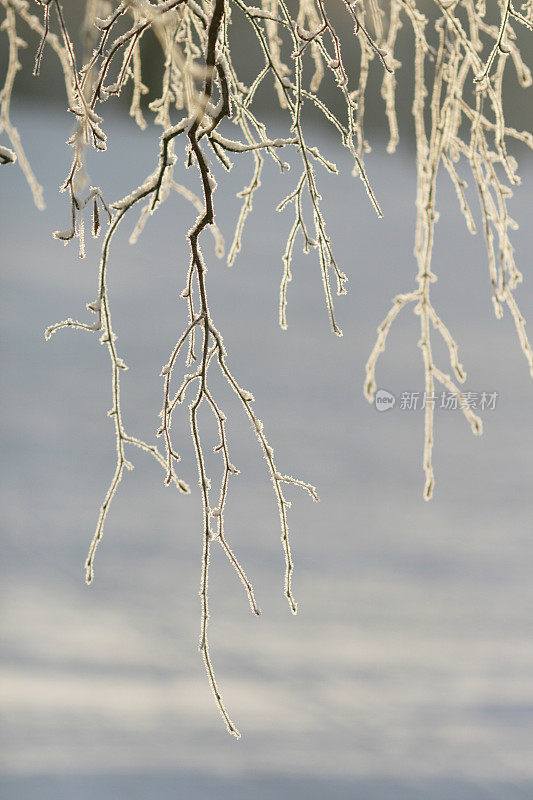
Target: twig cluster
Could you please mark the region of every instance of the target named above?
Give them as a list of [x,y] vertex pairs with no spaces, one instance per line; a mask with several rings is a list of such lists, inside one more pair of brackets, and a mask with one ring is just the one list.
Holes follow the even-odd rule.
[[[378,337],[366,366],[365,396],[372,403],[376,387],[375,368],[393,322],[403,308],[411,303],[420,320],[420,337],[418,345],[422,353],[425,374],[424,499],[431,499],[435,482],[432,458],[436,383],[455,395],[474,434],[482,434],[482,422],[464,400],[458,385],[466,380],[466,373],[459,362],[457,344],[435,309],[430,294],[430,285],[437,278],[431,268],[436,226],[439,216],[436,205],[438,173],[442,165],[453,183],[468,230],[475,235],[476,225],[466,192],[467,184],[460,176],[456,164],[462,160],[468,164],[477,188],[481,209],[481,220],[486,240],[492,296],[496,316],[500,318],[506,305],[512,316],[521,346],[533,377],[533,353],[525,331],[525,322],[514,296],[514,290],[523,277],[516,267],[509,232],[518,226],[508,214],[508,200],[512,195],[511,187],[520,184],[515,159],[508,154],[507,142],[512,139],[533,148],[533,134],[510,127],[505,122],[502,90],[504,71],[509,61],[513,64],[520,85],[528,88],[532,83],[531,72],[522,60],[516,42],[516,24],[533,31],[532,3],[524,4],[523,13],[517,12],[510,0],[501,0],[498,4],[501,15],[499,26],[487,23],[485,3],[463,0],[450,3],[434,0],[432,20],[420,11],[415,0],[392,0],[389,39],[394,41],[403,16],[407,18],[414,36],[414,92],[413,112],[416,134],[417,162],[417,221],[414,251],[418,267],[415,290],[395,297],[391,308],[378,329]],[[453,377],[436,365],[432,351],[431,335],[433,329],[439,334],[448,348]],[[394,150],[398,140],[397,123],[392,115],[394,84],[385,79],[383,90],[391,124],[389,150]]]
[[[395,50],[404,20],[414,35],[414,104],[418,169],[416,253],[418,268],[415,289],[397,296],[378,331],[378,339],[367,364],[366,397],[374,399],[376,365],[395,317],[410,303],[420,318],[420,347],[424,361],[426,397],[433,398],[437,382],[460,397],[458,384],[466,380],[454,339],[431,303],[430,287],[435,278],[431,268],[435,230],[437,177],[442,164],[453,182],[469,231],[476,232],[474,218],[456,164],[462,158],[469,164],[479,193],[495,310],[499,317],[505,305],[513,316],[523,350],[533,373],[533,356],[513,292],[521,277],[515,265],[509,233],[515,224],[506,210],[511,187],[518,183],[515,160],[507,153],[507,139],[533,146],[533,137],[505,125],[501,81],[510,59],[523,86],[531,85],[531,76],[518,51],[514,25],[532,30],[533,3],[529,0],[518,11],[510,0],[499,0],[500,23],[489,23],[483,0],[432,0],[431,5],[413,0],[338,0],[337,6],[324,0],[261,0],[257,7],[240,0],[86,0],[82,34],[83,56],[78,60],[59,0],[33,0],[40,15],[31,13],[28,0],[1,0],[9,49],[8,69],[0,96],[0,133],[6,132],[11,147],[0,146],[0,163],[20,162],[38,207],[43,207],[42,191],[30,167],[10,115],[10,101],[24,41],[18,27],[38,35],[34,72],[38,75],[48,47],[55,53],[63,69],[68,108],[77,121],[71,138],[72,162],[60,189],[70,196],[70,226],[53,234],[66,244],[77,237],[80,257],[85,256],[84,235],[87,209],[91,210],[91,235],[98,237],[105,219],[96,299],[86,305],[93,321],[64,320],[46,329],[46,338],[64,327],[98,333],[110,357],[113,402],[109,414],[115,425],[117,464],[100,512],[86,564],[87,583],[93,580],[94,560],[112,500],[125,470],[133,467],[126,457],[127,444],[149,453],[164,468],[166,484],[174,483],[183,494],[191,491],[175,470],[180,457],[172,433],[173,415],[188,395],[190,430],[195,449],[203,511],[200,647],[214,697],[230,733],[239,735],[225,708],[214,673],[207,640],[209,559],[214,541],[220,544],[244,586],[253,613],[260,614],[253,587],[226,538],[224,523],[230,478],[239,472],[231,461],[226,416],[211,387],[210,370],[217,368],[235,394],[259,441],[278,503],[285,563],[285,596],[295,614],[285,486],[298,486],[318,500],[314,486],[278,471],[251,393],[242,387],[229,369],[226,349],[208,304],[207,269],[200,246],[207,230],[214,236],[217,256],[224,256],[224,240],[215,222],[213,162],[229,171],[233,158],[247,153],[253,160],[252,178],[240,194],[242,202],[227,260],[231,267],[241,249],[246,224],[268,155],[284,174],[290,166],[278,153],[292,148],[299,165],[297,177],[277,210],[292,208],[294,215],[284,251],[279,306],[280,326],[287,328],[287,295],[295,244],[300,237],[304,252],[316,250],[331,329],[342,336],[335,314],[332,279],[338,295],[344,295],[347,278],[336,261],[321,207],[316,166],[335,174],[338,167],[307,140],[302,119],[309,108],[321,114],[353,159],[353,175],[360,178],[377,216],[383,216],[365,170],[364,157],[370,148],[364,132],[365,98],[372,64],[378,67],[390,134],[388,151],[393,153],[400,139],[396,111],[397,60]],[[186,236],[190,255],[182,294],[189,317],[162,371],[163,399],[159,431],[165,451],[126,433],[120,401],[120,372],[128,367],[119,354],[111,317],[107,279],[112,241],[122,221],[137,204],[143,206],[129,242],[135,243],[149,218],[174,191],[187,199],[198,214]],[[101,107],[109,98],[119,96],[128,84],[131,88],[130,116],[145,129],[147,109],[162,129],[156,165],[144,182],[121,199],[109,204],[101,187],[89,185],[85,164],[86,149],[106,150],[106,137]],[[231,47],[231,15],[239,15],[254,36],[264,64],[249,85],[241,81]],[[199,411],[202,403],[214,414],[219,440],[213,450],[221,456],[222,472],[215,502],[200,432]],[[148,34],[155,38],[162,52],[163,74],[160,96],[146,104],[141,39]],[[271,86],[289,123],[287,137],[271,137],[254,104],[259,90]],[[424,450],[425,498],[433,494],[433,403],[426,402]],[[196,194],[176,180],[177,144],[182,139],[188,166],[197,166],[200,191]],[[431,330],[437,331],[448,347],[454,378],[435,364],[431,343]],[[358,70],[346,66],[344,37],[334,13],[342,13],[353,30],[350,59],[355,52]],[[327,75],[343,99],[343,114],[334,113],[324,100],[320,89]],[[481,422],[467,405],[462,409],[474,432],[481,433]],[[237,139],[228,137],[228,120],[240,131]],[[179,376],[180,354],[190,371]]]

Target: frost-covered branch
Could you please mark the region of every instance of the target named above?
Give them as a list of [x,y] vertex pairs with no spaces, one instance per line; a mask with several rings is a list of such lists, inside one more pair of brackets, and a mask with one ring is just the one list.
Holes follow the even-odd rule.
[[[466,379],[454,337],[435,307],[431,291],[438,216],[438,190],[443,174],[450,178],[469,232],[484,229],[492,300],[498,318],[508,309],[533,376],[533,354],[514,292],[522,278],[515,264],[510,232],[516,227],[507,205],[518,180],[516,159],[508,152],[508,142],[533,146],[533,134],[510,126],[504,115],[503,84],[506,67],[512,67],[521,86],[531,86],[532,76],[518,48],[518,26],[525,36],[533,30],[533,2],[527,0],[518,8],[509,0],[499,0],[486,8],[485,0],[361,0],[356,3],[349,0],[257,0],[258,6],[239,0],[86,0],[80,44],[70,33],[59,0],[33,0],[31,13],[29,0],[0,0],[0,36],[7,47],[7,69],[1,80],[0,105],[0,167],[19,162],[39,209],[44,205],[42,190],[29,164],[11,114],[11,99],[27,36],[34,46],[34,74],[45,71],[50,50],[59,61],[64,75],[66,104],[76,123],[68,142],[73,157],[60,189],[68,196],[67,225],[59,225],[54,237],[66,244],[78,238],[80,258],[85,255],[84,239],[87,222],[94,237],[103,236],[96,299],[88,304],[89,320],[65,319],[47,328],[46,337],[67,328],[99,334],[110,359],[112,405],[109,413],[114,425],[117,455],[115,468],[99,514],[86,565],[87,582],[93,579],[95,554],[124,470],[133,467],[126,454],[129,444],[153,457],[164,471],[165,482],[188,494],[189,488],[176,472],[180,449],[172,434],[172,420],[188,396],[190,432],[195,452],[203,508],[200,648],[216,703],[230,733],[239,735],[224,705],[215,675],[208,644],[210,553],[216,542],[222,547],[246,593],[253,614],[260,614],[252,584],[228,540],[225,518],[232,479],[238,472],[231,459],[231,432],[211,377],[217,369],[232,391],[256,435],[278,505],[285,566],[284,591],[292,612],[297,608],[292,586],[293,564],[289,536],[287,486],[301,488],[317,501],[314,486],[279,471],[250,393],[237,381],[208,300],[207,266],[201,249],[208,233],[214,237],[216,256],[225,256],[224,237],[215,222],[216,168],[224,174],[237,160],[250,162],[251,178],[239,194],[242,202],[226,257],[230,267],[243,249],[247,224],[268,158],[284,173],[297,168],[276,208],[292,213],[285,245],[278,246],[281,271],[279,323],[287,329],[288,290],[296,244],[316,256],[331,328],[340,337],[335,295],[345,295],[348,278],[336,255],[323,209],[319,173],[337,174],[335,159],[315,145],[306,121],[315,113],[326,123],[335,141],[348,151],[361,195],[381,218],[382,212],[364,162],[370,147],[366,134],[367,97],[376,72],[389,130],[388,153],[396,150],[400,137],[396,99],[402,29],[412,36],[413,53],[401,76],[411,71],[414,87],[413,113],[417,156],[417,222],[415,238],[416,276],[411,290],[397,295],[384,319],[366,367],[365,396],[374,399],[377,364],[397,316],[409,305],[419,319],[419,342],[426,392],[423,459],[425,499],[433,495],[434,395],[438,383],[460,399],[459,385]],[[134,245],[153,214],[176,193],[188,201],[197,216],[184,236],[188,257],[175,261],[186,309],[175,329],[181,331],[162,371],[163,399],[159,431],[165,452],[127,432],[121,407],[120,376],[125,367],[112,322],[107,277],[111,264],[112,243],[126,217],[139,216],[129,240]],[[143,130],[151,118],[159,130],[150,175],[120,199],[110,203],[106,186],[91,186],[86,162],[88,150],[106,150],[105,104],[131,90],[129,114]],[[257,73],[245,82],[234,58],[232,17],[240,17],[240,35],[247,35],[263,61]],[[219,435],[213,451],[220,456],[221,479],[213,488],[200,416],[201,405],[211,412]],[[286,130],[271,132],[257,101],[260,93],[268,91],[278,101]],[[160,59],[161,82],[156,93],[146,82],[146,40]],[[435,336],[446,344],[451,374],[437,362],[434,352]],[[189,188],[181,177],[181,152],[187,167],[195,166],[196,186]],[[481,420],[462,402],[463,415],[475,434],[481,433]],[[323,89],[327,80],[341,102],[332,110]],[[479,212],[464,177],[465,167],[470,171],[479,202]]]

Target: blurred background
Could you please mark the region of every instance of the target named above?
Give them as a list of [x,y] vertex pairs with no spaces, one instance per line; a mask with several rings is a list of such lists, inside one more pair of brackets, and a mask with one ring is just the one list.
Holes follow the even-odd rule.
[[[205,237],[212,316],[225,338],[230,366],[242,385],[252,391],[280,469],[317,485],[321,503],[290,490],[295,593],[300,612],[293,618],[283,596],[283,561],[276,504],[257,442],[240,409],[213,371],[213,388],[228,417],[232,460],[242,473],[232,481],[225,530],[255,587],[262,617],[251,615],[244,591],[220,548],[212,551],[210,647],[224,699],[243,739],[228,736],[212,699],[197,645],[200,617],[201,505],[185,407],[173,428],[182,457],[180,474],[194,489],[188,498],[162,486],[163,472],[141,452],[128,453],[136,469],[124,476],[110,513],[92,587],[85,586],[83,564],[115,458],[108,357],[94,335],[63,330],[46,343],[42,332],[51,323],[67,317],[86,319],[85,305],[97,296],[98,242],[89,242],[87,259],[78,260],[76,242],[65,248],[50,232],[69,226],[69,201],[57,191],[71,163],[67,140],[72,120],[54,96],[53,58],[47,57],[40,82],[22,75],[12,114],[44,191],[48,209],[37,213],[18,165],[2,168],[0,201],[2,513],[1,618],[2,639],[0,795],[3,800],[226,798],[328,798],[358,800],[512,800],[531,797],[533,789],[533,592],[531,380],[509,314],[498,322],[493,316],[484,241],[468,234],[446,175],[439,180],[434,297],[436,308],[457,339],[471,392],[497,393],[496,407],[483,412],[484,437],[474,438],[459,411],[437,410],[434,461],[437,484],[432,502],[422,501],[423,410],[402,410],[401,393],[424,392],[417,319],[408,308],[399,316],[377,370],[378,385],[398,398],[394,408],[381,414],[363,398],[364,365],[394,294],[411,289],[417,269],[413,257],[415,166],[409,136],[397,155],[386,155],[386,139],[376,128],[367,169],[386,218],[377,220],[344,152],[317,127],[308,139],[338,164],[341,176],[318,175],[328,227],[339,263],[349,277],[349,295],[336,301],[342,340],[330,334],[317,259],[297,250],[288,298],[288,332],[277,327],[281,258],[292,217],[273,210],[299,178],[297,168],[283,175],[268,162],[236,265],[229,270]],[[153,216],[134,248],[127,241],[137,217],[135,210],[115,239],[110,259],[109,290],[119,350],[129,367],[121,382],[127,431],[153,442],[162,398],[159,372],[185,323],[186,309],[180,294],[189,260],[184,236],[196,213],[176,195]],[[90,180],[111,202],[145,179],[157,159],[159,129],[138,130],[121,107],[105,106],[109,151],[89,159]],[[510,208],[521,227],[514,236],[517,261],[526,279],[516,296],[527,319],[533,316],[531,198],[532,162],[525,149],[517,151],[523,179]],[[253,164],[244,157],[229,174],[218,174],[217,221],[229,245],[240,205],[236,194],[250,179]],[[198,171],[181,169],[180,180],[195,190]],[[206,415],[204,442],[216,444],[216,430]],[[272,135],[284,134],[283,119],[270,115]],[[446,352],[435,341],[435,354],[447,372]]]
[[[17,77],[17,95],[37,96],[47,103],[56,102],[63,108],[64,88],[63,76],[57,59],[51,50],[45,49],[40,77],[32,75],[38,40],[33,36],[31,47],[21,50],[19,55],[23,68]],[[395,49],[395,58],[402,65],[396,69],[397,83],[397,112],[403,143],[413,145],[414,132],[411,111],[413,89],[412,58],[414,39],[410,26],[404,20]],[[231,21],[229,35],[235,65],[241,80],[251,82],[265,63],[255,35],[236,4],[231,4]],[[375,58],[370,64],[365,105],[366,112],[365,129],[373,136],[388,136],[381,89],[382,70]],[[513,126],[520,130],[531,128],[532,109],[531,90],[525,92],[518,84],[515,71],[511,67],[505,70],[504,81],[505,110],[513,120]],[[144,105],[160,95],[163,60],[157,38],[149,31],[139,40],[143,56],[142,79],[153,90],[144,100]],[[327,11],[343,44],[343,59],[349,73],[357,76],[359,67],[359,47],[354,43],[352,22],[341,2],[329,4]],[[62,8],[69,30],[74,32],[72,42],[79,60],[83,55],[85,3],[74,0],[63,0]],[[321,96],[332,110],[344,114],[343,98],[327,73],[321,86]],[[532,38],[523,26],[515,23],[516,41],[524,60],[530,67],[533,53]],[[254,107],[263,113],[274,112],[275,98],[268,83],[268,90],[259,89],[254,100]],[[435,16],[435,0],[417,0],[416,5],[431,21]],[[487,3],[485,22],[499,26],[500,17],[497,4]],[[0,48],[0,74],[4,73],[7,57],[7,46],[4,42]],[[41,19],[42,13],[36,0],[32,0],[28,9]],[[126,91],[114,105],[121,104],[125,110],[130,98]],[[387,19],[388,5],[386,0],[381,0],[380,5]],[[101,15],[109,13],[112,6],[103,4]],[[58,27],[52,13],[52,31]],[[316,114],[317,123],[322,123],[322,117]],[[248,4],[260,6],[260,2]]]

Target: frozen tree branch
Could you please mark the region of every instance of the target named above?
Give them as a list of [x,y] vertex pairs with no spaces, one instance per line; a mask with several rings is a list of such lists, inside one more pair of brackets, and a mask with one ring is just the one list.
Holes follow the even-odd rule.
[[[240,736],[223,703],[208,644],[210,555],[213,546],[220,545],[243,586],[253,614],[260,615],[252,584],[227,538],[225,517],[232,476],[236,475],[226,414],[213,388],[212,371],[219,370],[256,435],[278,506],[285,567],[284,592],[292,612],[298,610],[291,583],[294,569],[289,536],[287,486],[298,487],[317,500],[313,485],[279,471],[251,395],[234,376],[209,303],[207,267],[201,247],[208,233],[213,236],[218,257],[225,255],[224,239],[215,221],[217,188],[211,158],[228,171],[235,159],[249,159],[252,168],[249,182],[240,193],[242,204],[226,259],[231,266],[242,249],[246,226],[268,157],[285,173],[296,164],[296,172],[277,208],[291,210],[292,220],[281,258],[279,323],[287,329],[288,289],[296,244],[316,254],[330,326],[340,336],[334,297],[346,294],[347,275],[338,263],[322,209],[318,172],[338,173],[337,165],[308,138],[306,113],[318,112],[351,158],[353,170],[378,218],[383,215],[366,170],[365,102],[373,69],[378,74],[389,133],[388,153],[394,152],[400,140],[396,96],[400,63],[395,53],[405,28],[412,36],[413,52],[401,75],[412,69],[417,162],[417,222],[414,251],[417,269],[412,288],[396,296],[381,325],[366,367],[365,396],[374,400],[377,364],[395,320],[408,305],[417,316],[426,397],[423,456],[424,498],[431,498],[435,483],[433,466],[435,389],[440,384],[459,399],[465,419],[475,434],[481,434],[481,421],[461,399],[459,387],[466,379],[454,337],[435,308],[431,292],[440,182],[445,174],[451,180],[469,232],[482,228],[487,248],[490,288],[497,318],[507,309],[514,322],[519,342],[533,376],[533,354],[514,292],[522,277],[514,261],[511,232],[517,226],[507,210],[513,187],[519,184],[516,161],[508,152],[509,140],[533,148],[533,135],[506,123],[502,86],[507,66],[512,66],[521,87],[531,86],[532,74],[519,53],[516,29],[528,35],[533,29],[533,2],[527,0],[517,9],[510,0],[498,0],[487,9],[484,0],[335,0],[259,0],[257,7],[240,0],[86,0],[80,48],[69,32],[59,0],[0,0],[0,35],[7,49],[7,68],[0,87],[0,159],[0,167],[19,163],[38,208],[44,208],[43,194],[11,118],[11,98],[28,36],[35,46],[34,74],[44,71],[50,50],[63,70],[67,108],[76,121],[69,143],[73,159],[60,188],[69,198],[68,224],[53,235],[66,244],[78,238],[80,258],[85,256],[84,236],[87,221],[95,239],[103,232],[96,299],[88,303],[89,321],[65,319],[46,329],[46,338],[66,327],[98,334],[109,356],[116,463],[99,515],[85,566],[87,583],[93,581],[95,555],[122,475],[134,465],[125,457],[129,444],[153,457],[164,471],[164,481],[186,494],[191,490],[175,471],[179,456],[171,421],[188,395],[190,432],[194,447],[203,512],[200,649],[216,704],[231,735]],[[129,242],[136,243],[148,220],[174,191],[186,199],[198,215],[185,235],[189,256],[183,275],[185,312],[174,347],[161,371],[163,398],[159,430],[165,451],[126,432],[120,397],[120,373],[127,368],[116,343],[107,282],[113,240],[123,220],[138,206],[140,213]],[[151,113],[161,131],[150,175],[123,198],[108,203],[105,187],[91,186],[86,169],[86,149],[106,150],[105,103],[118,96],[131,87],[130,115],[143,130]],[[256,75],[247,86],[233,58],[231,16],[238,15],[263,61]],[[145,38],[151,37],[161,51],[162,80],[159,95],[147,104],[143,98],[152,88],[143,83]],[[203,404],[215,421],[222,475],[213,488],[199,411]],[[271,89],[287,121],[285,135],[273,137],[257,109],[257,93]],[[188,166],[197,166],[194,192],[177,178],[180,146]],[[342,101],[340,110],[330,110],[321,89],[328,78]],[[436,336],[446,344],[451,374],[435,360],[433,345]],[[477,211],[463,175],[468,168],[480,203]],[[353,35],[346,37],[339,14]]]

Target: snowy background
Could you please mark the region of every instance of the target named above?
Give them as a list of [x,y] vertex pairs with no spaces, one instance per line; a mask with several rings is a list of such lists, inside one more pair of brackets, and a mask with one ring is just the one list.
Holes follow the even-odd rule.
[[[318,175],[327,221],[339,263],[349,277],[349,295],[336,301],[342,340],[330,334],[317,259],[297,252],[289,295],[287,333],[276,326],[281,257],[292,217],[272,210],[298,179],[296,169],[283,177],[268,163],[237,264],[230,270],[205,246],[212,316],[225,338],[230,365],[243,386],[253,391],[280,469],[316,484],[322,501],[318,505],[294,490],[290,515],[299,614],[293,618],[283,596],[283,563],[276,505],[263,460],[247,421],[221,383],[214,387],[229,416],[233,462],[242,470],[231,486],[226,531],[254,585],[262,617],[252,617],[244,592],[220,548],[212,553],[210,646],[226,704],[243,737],[239,742],[227,735],[215,708],[198,651],[201,507],[185,408],[174,429],[182,455],[180,475],[194,487],[188,498],[162,486],[163,473],[144,453],[129,452],[136,469],[124,477],[109,517],[92,587],[84,585],[83,565],[99,508],[115,465],[108,358],[96,335],[62,331],[46,344],[43,329],[64,317],[86,318],[85,305],[97,295],[98,247],[91,243],[85,261],[50,237],[52,230],[69,226],[67,198],[56,193],[70,162],[66,141],[71,121],[62,110],[31,115],[18,106],[13,113],[46,194],[47,211],[36,212],[18,167],[2,168],[0,201],[2,366],[1,785],[1,800],[101,800],[244,798],[386,800],[512,800],[533,794],[533,588],[531,380],[509,316],[498,322],[492,312],[484,241],[467,233],[446,175],[441,178],[433,296],[438,311],[457,338],[470,392],[498,392],[497,407],[484,413],[485,434],[475,439],[459,411],[437,411],[434,459],[437,483],[432,503],[422,501],[423,412],[395,409],[380,414],[363,399],[364,364],[393,295],[413,287],[414,165],[411,150],[388,157],[379,139],[367,163],[386,220],[377,221],[359,182],[350,177],[349,161],[319,131],[314,138],[346,173],[340,178]],[[185,323],[185,304],[179,297],[189,259],[183,236],[195,216],[189,204],[175,196],[151,220],[136,247],[127,244],[128,222],[114,243],[108,280],[119,349],[130,368],[122,380],[125,423],[130,433],[153,441],[161,399],[160,369]],[[127,120],[108,118],[109,152],[91,161],[91,183],[99,183],[110,201],[126,193],[152,170],[157,154],[156,133],[134,131]],[[408,308],[397,320],[378,368],[378,385],[396,394],[424,389],[417,320]],[[513,239],[526,282],[516,296],[526,317],[533,319],[531,195],[532,165],[521,152],[524,183],[510,209],[522,226]],[[217,220],[229,242],[240,201],[234,196],[251,175],[249,162],[219,179]],[[183,172],[183,181],[196,189],[197,171]],[[447,372],[446,352],[436,345],[437,357]]]

